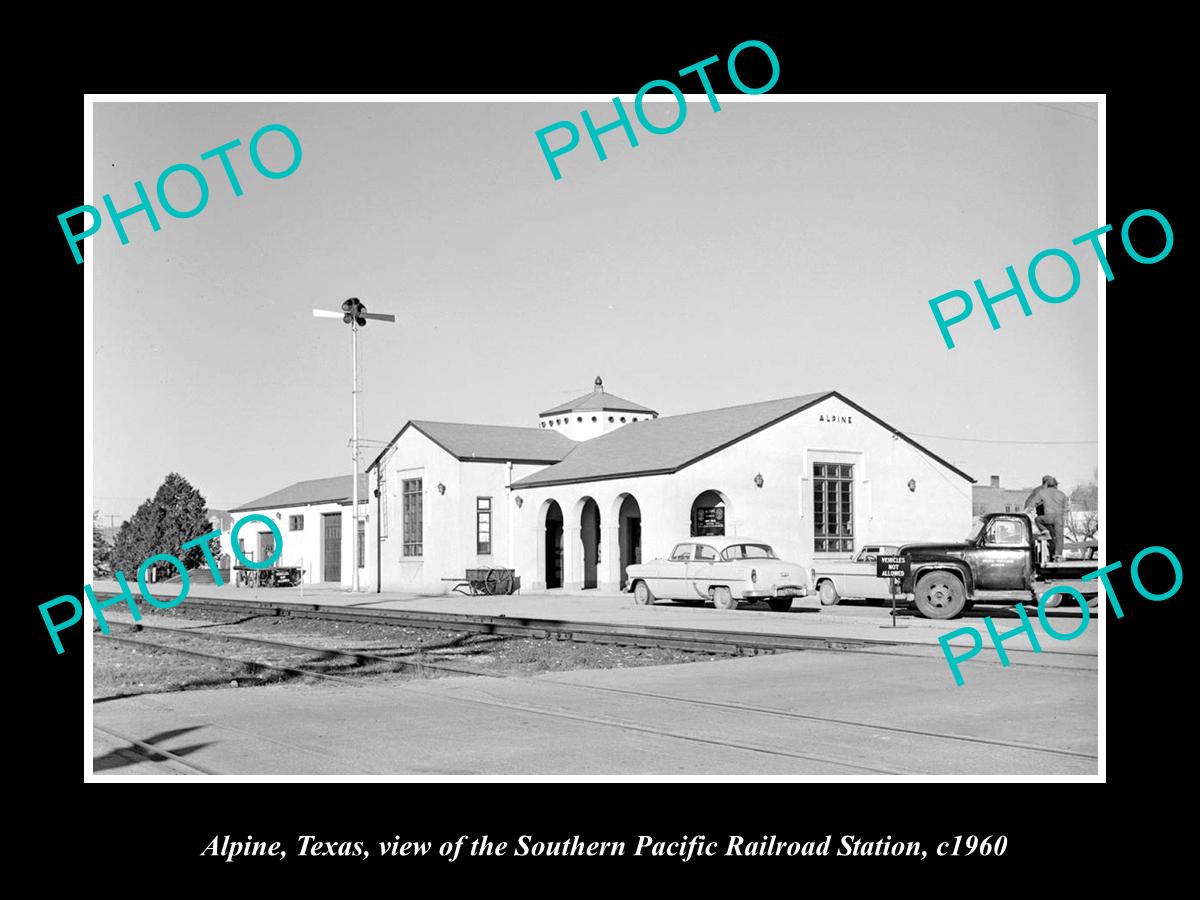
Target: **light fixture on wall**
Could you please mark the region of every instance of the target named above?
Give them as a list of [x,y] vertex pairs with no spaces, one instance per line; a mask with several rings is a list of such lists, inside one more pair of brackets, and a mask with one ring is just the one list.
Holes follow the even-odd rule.
[[753,478],[754,482],[758,488],[762,488],[764,483],[764,479],[761,473],[759,473]]
[[515,504],[519,510],[523,505],[523,497],[519,496],[515,498]]
[[910,492],[915,492],[916,488],[916,482],[915,478],[908,480],[907,486]]
[[446,486],[444,484],[439,482],[437,486],[437,489],[440,495],[444,495],[446,490]]
[[277,521],[281,521],[282,517],[281,513],[277,512],[275,515],[275,517]]

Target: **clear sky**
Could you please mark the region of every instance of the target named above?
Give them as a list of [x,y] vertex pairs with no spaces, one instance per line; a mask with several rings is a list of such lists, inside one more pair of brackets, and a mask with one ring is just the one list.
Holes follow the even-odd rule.
[[[95,508],[125,518],[174,470],[186,475],[215,508],[229,508],[294,482],[350,472],[349,327],[310,313],[358,295],[371,311],[396,313],[398,324],[370,323],[360,339],[361,434],[388,441],[408,418],[536,426],[537,412],[588,391],[598,374],[609,391],[668,415],[834,388],[893,425],[919,440],[981,482],[997,473],[1005,486],[1029,486],[1051,472],[1067,487],[1093,477],[1097,454],[1097,441],[1097,278],[1095,254],[1069,240],[1096,227],[1097,128],[1094,104],[866,104],[730,102],[714,113],[701,94],[676,132],[659,137],[638,129],[637,149],[618,130],[603,136],[609,159],[600,163],[587,140],[558,160],[564,177],[554,182],[534,137],[535,130],[589,108],[597,125],[612,119],[604,103],[96,104],[94,124],[95,206],[110,192],[118,209],[134,205],[137,178],[152,192],[159,173],[173,163],[190,162],[209,175],[209,205],[192,219],[161,218],[157,233],[140,214],[125,221],[131,243],[121,246],[109,222],[85,244],[95,261]],[[952,331],[957,347],[947,351],[928,306],[930,298],[981,279],[994,295],[1008,288],[1005,265],[1019,273],[1034,314],[1025,318],[1013,298],[996,306],[1002,328],[993,332],[982,309]],[[1055,306],[1034,297],[1025,278],[1030,258],[1048,246],[1071,250],[1084,275],[1078,295]],[[270,181],[253,170],[246,148],[257,127],[277,121],[295,130],[303,147],[302,165],[288,178]],[[243,144],[230,155],[246,193],[235,198],[216,160],[201,162],[200,153],[236,138]],[[273,134],[262,142],[264,160],[281,169],[290,158],[285,139]],[[1061,261],[1049,260],[1040,272],[1045,289],[1059,294],[1069,281]],[[186,175],[169,181],[171,201],[186,210],[197,197]],[[671,109],[650,112],[665,124]]]

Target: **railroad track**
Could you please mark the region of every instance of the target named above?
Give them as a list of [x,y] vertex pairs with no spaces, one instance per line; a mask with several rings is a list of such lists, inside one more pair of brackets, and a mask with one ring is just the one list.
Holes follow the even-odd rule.
[[[431,662],[420,657],[419,647],[407,652],[416,653],[411,659],[401,655],[385,656],[357,650],[343,650],[339,648],[318,647],[220,632],[201,632],[188,627],[151,626],[140,623],[115,622],[111,624],[129,626],[131,634],[147,632],[169,634],[213,642],[233,642],[267,647],[278,651],[300,653],[324,657],[345,657],[366,664],[386,664],[393,667],[440,671],[449,674],[473,675],[491,677],[507,677],[502,675]],[[122,636],[97,634],[97,638],[137,646],[146,646],[161,650],[181,653],[219,661],[234,662],[251,668],[258,667],[297,675],[310,676],[345,682],[356,680],[341,675],[256,660],[246,660]]]
[[[736,713],[815,723],[823,726],[936,741],[957,745],[983,745],[1042,756],[1094,760],[1098,759],[1096,754],[997,739],[885,725],[727,701],[681,696],[657,692],[551,680],[542,680],[502,673],[486,672],[414,658],[373,654],[358,650],[318,647],[224,633],[199,632],[191,628],[151,626],[129,623],[134,632],[166,633],[209,642],[233,642],[322,657],[347,657],[359,662],[442,672],[449,675],[465,675],[503,680],[515,679],[556,689],[580,690],[704,708]],[[839,760],[713,738],[703,737],[637,724],[498,699],[441,695],[442,699],[508,709],[702,743],[826,763],[875,774],[902,774],[901,770],[858,765]],[[364,682],[340,675],[292,666],[248,660],[109,634],[102,639],[294,674],[361,686]]]
[[[518,617],[474,615],[403,610],[348,608],[337,606],[195,597],[186,600],[188,612],[203,609],[229,614],[251,614],[267,617],[288,617],[474,632],[525,637],[548,638],[738,655],[803,650],[847,650],[895,647],[897,642],[882,640],[666,627],[575,622]],[[97,597],[106,598],[116,596],[115,592],[96,591]]]
[[[715,630],[709,629],[576,622],[557,620],[405,610],[348,608],[328,605],[197,597],[186,600],[188,611],[210,610],[221,614],[300,618],[481,633],[714,653],[732,656],[807,650],[842,652],[857,651],[883,655],[911,656],[914,645],[889,640]],[[1075,666],[1060,666],[1038,659],[1038,667],[1087,671]],[[1056,651],[1054,655],[1096,658],[1096,654]],[[1038,656],[1032,649],[1012,648],[1007,652]],[[111,591],[99,591],[96,596],[106,598],[117,595]],[[977,660],[975,664],[988,664],[988,660]]]

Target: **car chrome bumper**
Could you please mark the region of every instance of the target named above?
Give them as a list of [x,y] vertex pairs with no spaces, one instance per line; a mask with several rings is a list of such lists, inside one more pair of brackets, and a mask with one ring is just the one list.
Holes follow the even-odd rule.
[[803,586],[780,586],[770,590],[757,590],[745,591],[741,594],[743,599],[767,599],[791,597],[803,597],[809,594],[808,588]]

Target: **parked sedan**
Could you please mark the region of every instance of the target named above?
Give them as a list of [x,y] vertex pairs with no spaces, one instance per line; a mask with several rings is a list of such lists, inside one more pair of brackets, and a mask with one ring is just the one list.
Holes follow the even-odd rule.
[[[891,579],[876,577],[876,558],[881,555],[894,555],[898,552],[899,544],[878,543],[864,546],[854,558],[849,560],[822,560],[817,562],[814,578],[815,588],[822,604],[828,606],[837,604],[842,597],[851,598],[891,600]],[[899,598],[900,603],[907,602]]]
[[736,609],[740,602],[765,600],[773,611],[785,611],[790,608],[793,598],[807,596],[813,587],[812,570],[797,563],[780,560],[769,543],[749,538],[709,536],[678,543],[668,557],[628,566],[628,583],[637,604],[647,605],[659,598],[698,605],[710,600],[720,609]]

